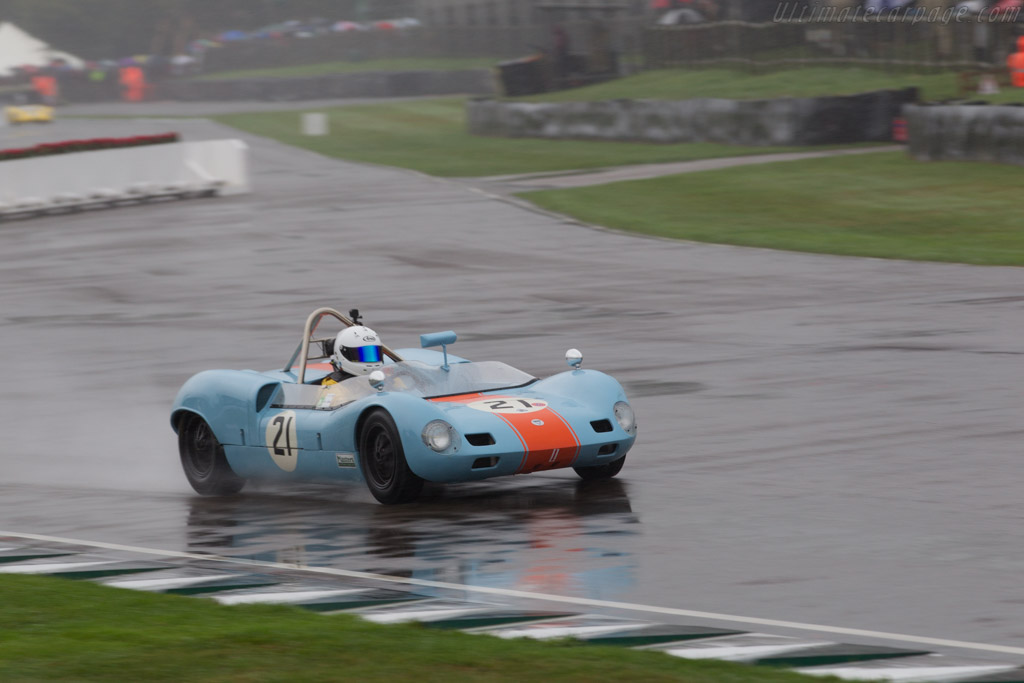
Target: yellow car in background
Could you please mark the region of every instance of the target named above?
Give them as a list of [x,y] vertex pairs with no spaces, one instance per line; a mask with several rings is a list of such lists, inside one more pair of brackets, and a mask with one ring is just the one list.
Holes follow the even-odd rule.
[[48,123],[53,121],[54,115],[53,116],[54,108],[49,106],[37,104],[27,104],[23,105],[15,105],[7,106],[4,111],[7,120],[10,124],[31,123]]

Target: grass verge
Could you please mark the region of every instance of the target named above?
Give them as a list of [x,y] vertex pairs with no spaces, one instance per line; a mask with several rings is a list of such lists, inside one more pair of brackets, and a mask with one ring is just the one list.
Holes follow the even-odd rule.
[[1024,169],[1012,166],[962,162],[919,163],[898,152],[776,163],[768,170],[761,165],[572,189],[526,193],[522,196],[540,206],[591,223],[652,235],[697,241],[833,254],[993,265],[1024,265],[1024,232],[1018,214]]
[[472,69],[488,69],[496,66],[500,59],[482,58],[402,58],[359,61],[337,61],[284,67],[238,70],[212,73],[199,76],[196,80],[229,80],[255,78],[294,78],[318,76],[336,73],[379,71],[453,70]]
[[622,98],[683,99],[702,97],[737,99],[755,99],[785,97],[809,97],[851,94],[875,90],[901,88],[915,86],[921,88],[923,97],[934,99],[953,97],[956,90],[956,73],[944,73],[927,75],[893,74],[867,68],[808,67],[801,69],[790,69],[756,75],[728,69],[663,69],[647,71],[625,78],[576,89],[534,96],[529,99],[548,101],[589,101]]
[[150,681],[536,681],[681,681],[695,683],[790,683],[819,680],[788,672],[721,662],[691,662],[656,653],[584,645],[570,641],[551,643],[483,637],[407,625],[381,626],[346,616],[324,616],[284,606],[221,606],[212,601],[123,590],[53,578],[28,576],[0,576],[0,681],[74,680],[79,681],[139,680]]
[[323,137],[304,136],[299,131],[300,113],[295,111],[220,115],[213,118],[233,127],[336,158],[408,168],[433,175],[449,177],[467,177],[597,168],[630,164],[678,161],[826,148],[824,147],[751,147],[706,143],[656,144],[590,141],[497,138],[474,136],[465,131],[464,98],[446,98],[328,109],[330,135]]
[[[756,99],[786,97],[810,97],[852,94],[883,89],[895,89],[914,86],[920,88],[920,97],[927,101],[944,100],[958,97],[958,74],[954,72],[930,74],[890,73],[876,69],[843,67],[807,67],[754,75],[735,70],[717,68],[701,69],[665,69],[648,71],[632,76],[586,87],[522,98],[535,101],[591,101],[621,98],[676,99],[699,98]],[[999,103],[1024,101],[1024,88],[1009,88],[998,94],[970,97]]]

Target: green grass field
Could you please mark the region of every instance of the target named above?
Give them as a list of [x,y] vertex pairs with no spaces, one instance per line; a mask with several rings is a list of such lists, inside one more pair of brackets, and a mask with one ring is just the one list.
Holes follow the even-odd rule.
[[44,577],[5,575],[0,578],[0,681],[340,681],[667,681],[690,683],[795,683],[822,679],[766,668],[719,662],[691,662],[659,653],[583,645],[570,641],[547,643],[523,640],[509,640],[430,629],[414,625],[380,626],[349,616],[327,616],[283,606],[222,606],[207,600],[114,589],[89,583]]
[[591,223],[652,235],[689,240],[822,253],[917,260],[946,261],[988,265],[1024,265],[1024,229],[1018,217],[1024,168],[1002,165],[960,162],[920,163],[896,152],[778,163],[771,166],[751,166],[565,190],[532,192],[521,195],[540,206]]
[[218,72],[202,75],[196,80],[227,80],[257,78],[297,78],[339,73],[375,71],[449,70],[476,69],[488,69],[494,67],[501,60],[496,58],[397,58],[360,61],[339,61],[283,67],[241,70]]
[[216,116],[216,120],[243,130],[337,158],[409,168],[433,175],[449,177],[471,177],[594,168],[631,164],[675,161],[818,149],[823,147],[748,147],[707,143],[661,144],[497,138],[473,136],[465,131],[464,98],[447,98],[328,109],[330,136],[310,137],[299,134],[300,112],[247,113]]
[[874,90],[916,86],[922,89],[922,96],[928,99],[942,99],[953,97],[956,91],[956,75],[952,73],[926,75],[908,74],[891,74],[878,70],[862,68],[808,67],[755,75],[736,70],[719,68],[697,69],[666,69],[646,71],[632,76],[590,86],[523,98],[538,101],[588,101],[623,98],[648,99],[683,99],[701,97],[714,97],[732,99],[755,99],[781,97],[807,97],[852,94]]
[[[784,97],[807,97],[852,94],[883,89],[895,89],[915,86],[919,88],[921,98],[930,101],[958,98],[958,74],[951,72],[933,74],[889,73],[876,69],[847,67],[806,67],[755,75],[736,70],[719,68],[697,69],[667,69],[646,71],[632,76],[585,87],[521,98],[534,101],[590,101],[623,98],[648,99],[682,99],[704,97],[735,99],[754,99]],[[969,96],[973,99],[985,99],[994,102],[1024,102],[1024,89],[1005,89],[994,96]]]

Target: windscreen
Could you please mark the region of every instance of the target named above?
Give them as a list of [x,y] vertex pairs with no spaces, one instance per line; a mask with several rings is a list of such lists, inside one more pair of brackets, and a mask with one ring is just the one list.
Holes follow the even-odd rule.
[[[384,366],[381,370],[385,375],[384,391],[406,393],[423,398],[482,392],[523,386],[537,379],[530,375],[498,361],[488,361],[450,364],[448,372],[437,366],[410,360]],[[366,376],[359,376],[330,386],[283,384],[271,403],[278,408],[301,408],[325,410],[332,410],[375,392]]]

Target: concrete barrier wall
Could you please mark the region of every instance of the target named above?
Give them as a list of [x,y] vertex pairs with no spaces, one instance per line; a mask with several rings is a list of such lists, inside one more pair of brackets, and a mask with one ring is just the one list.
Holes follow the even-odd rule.
[[186,142],[182,143],[186,182],[213,183],[217,185],[217,193],[221,196],[250,193],[251,189],[248,163],[248,145],[237,139]]
[[278,79],[269,78],[234,80],[171,80],[157,83],[153,95],[154,99],[197,101],[250,100],[279,101],[366,97],[387,97],[462,94],[475,95],[490,95],[496,92],[494,73],[488,69],[443,71],[358,72],[333,74],[314,77]]
[[185,142],[63,154],[0,162],[0,213],[52,207],[72,208],[77,205],[142,199],[166,195],[212,194],[229,195],[249,192],[248,147],[241,140],[215,140],[211,141]]
[[921,161],[966,160],[1024,165],[1024,107],[1013,106],[963,105],[921,105],[904,107],[904,115],[907,123],[908,153],[914,158]]
[[880,91],[844,97],[786,98],[767,100],[694,99],[677,101],[643,100],[616,100],[593,102],[547,103],[507,102],[490,99],[476,99],[467,103],[467,124],[469,133],[488,136],[659,142],[710,142],[751,145],[801,145],[890,140],[892,119],[899,116],[903,104],[916,101],[917,90],[911,88],[903,90]]

